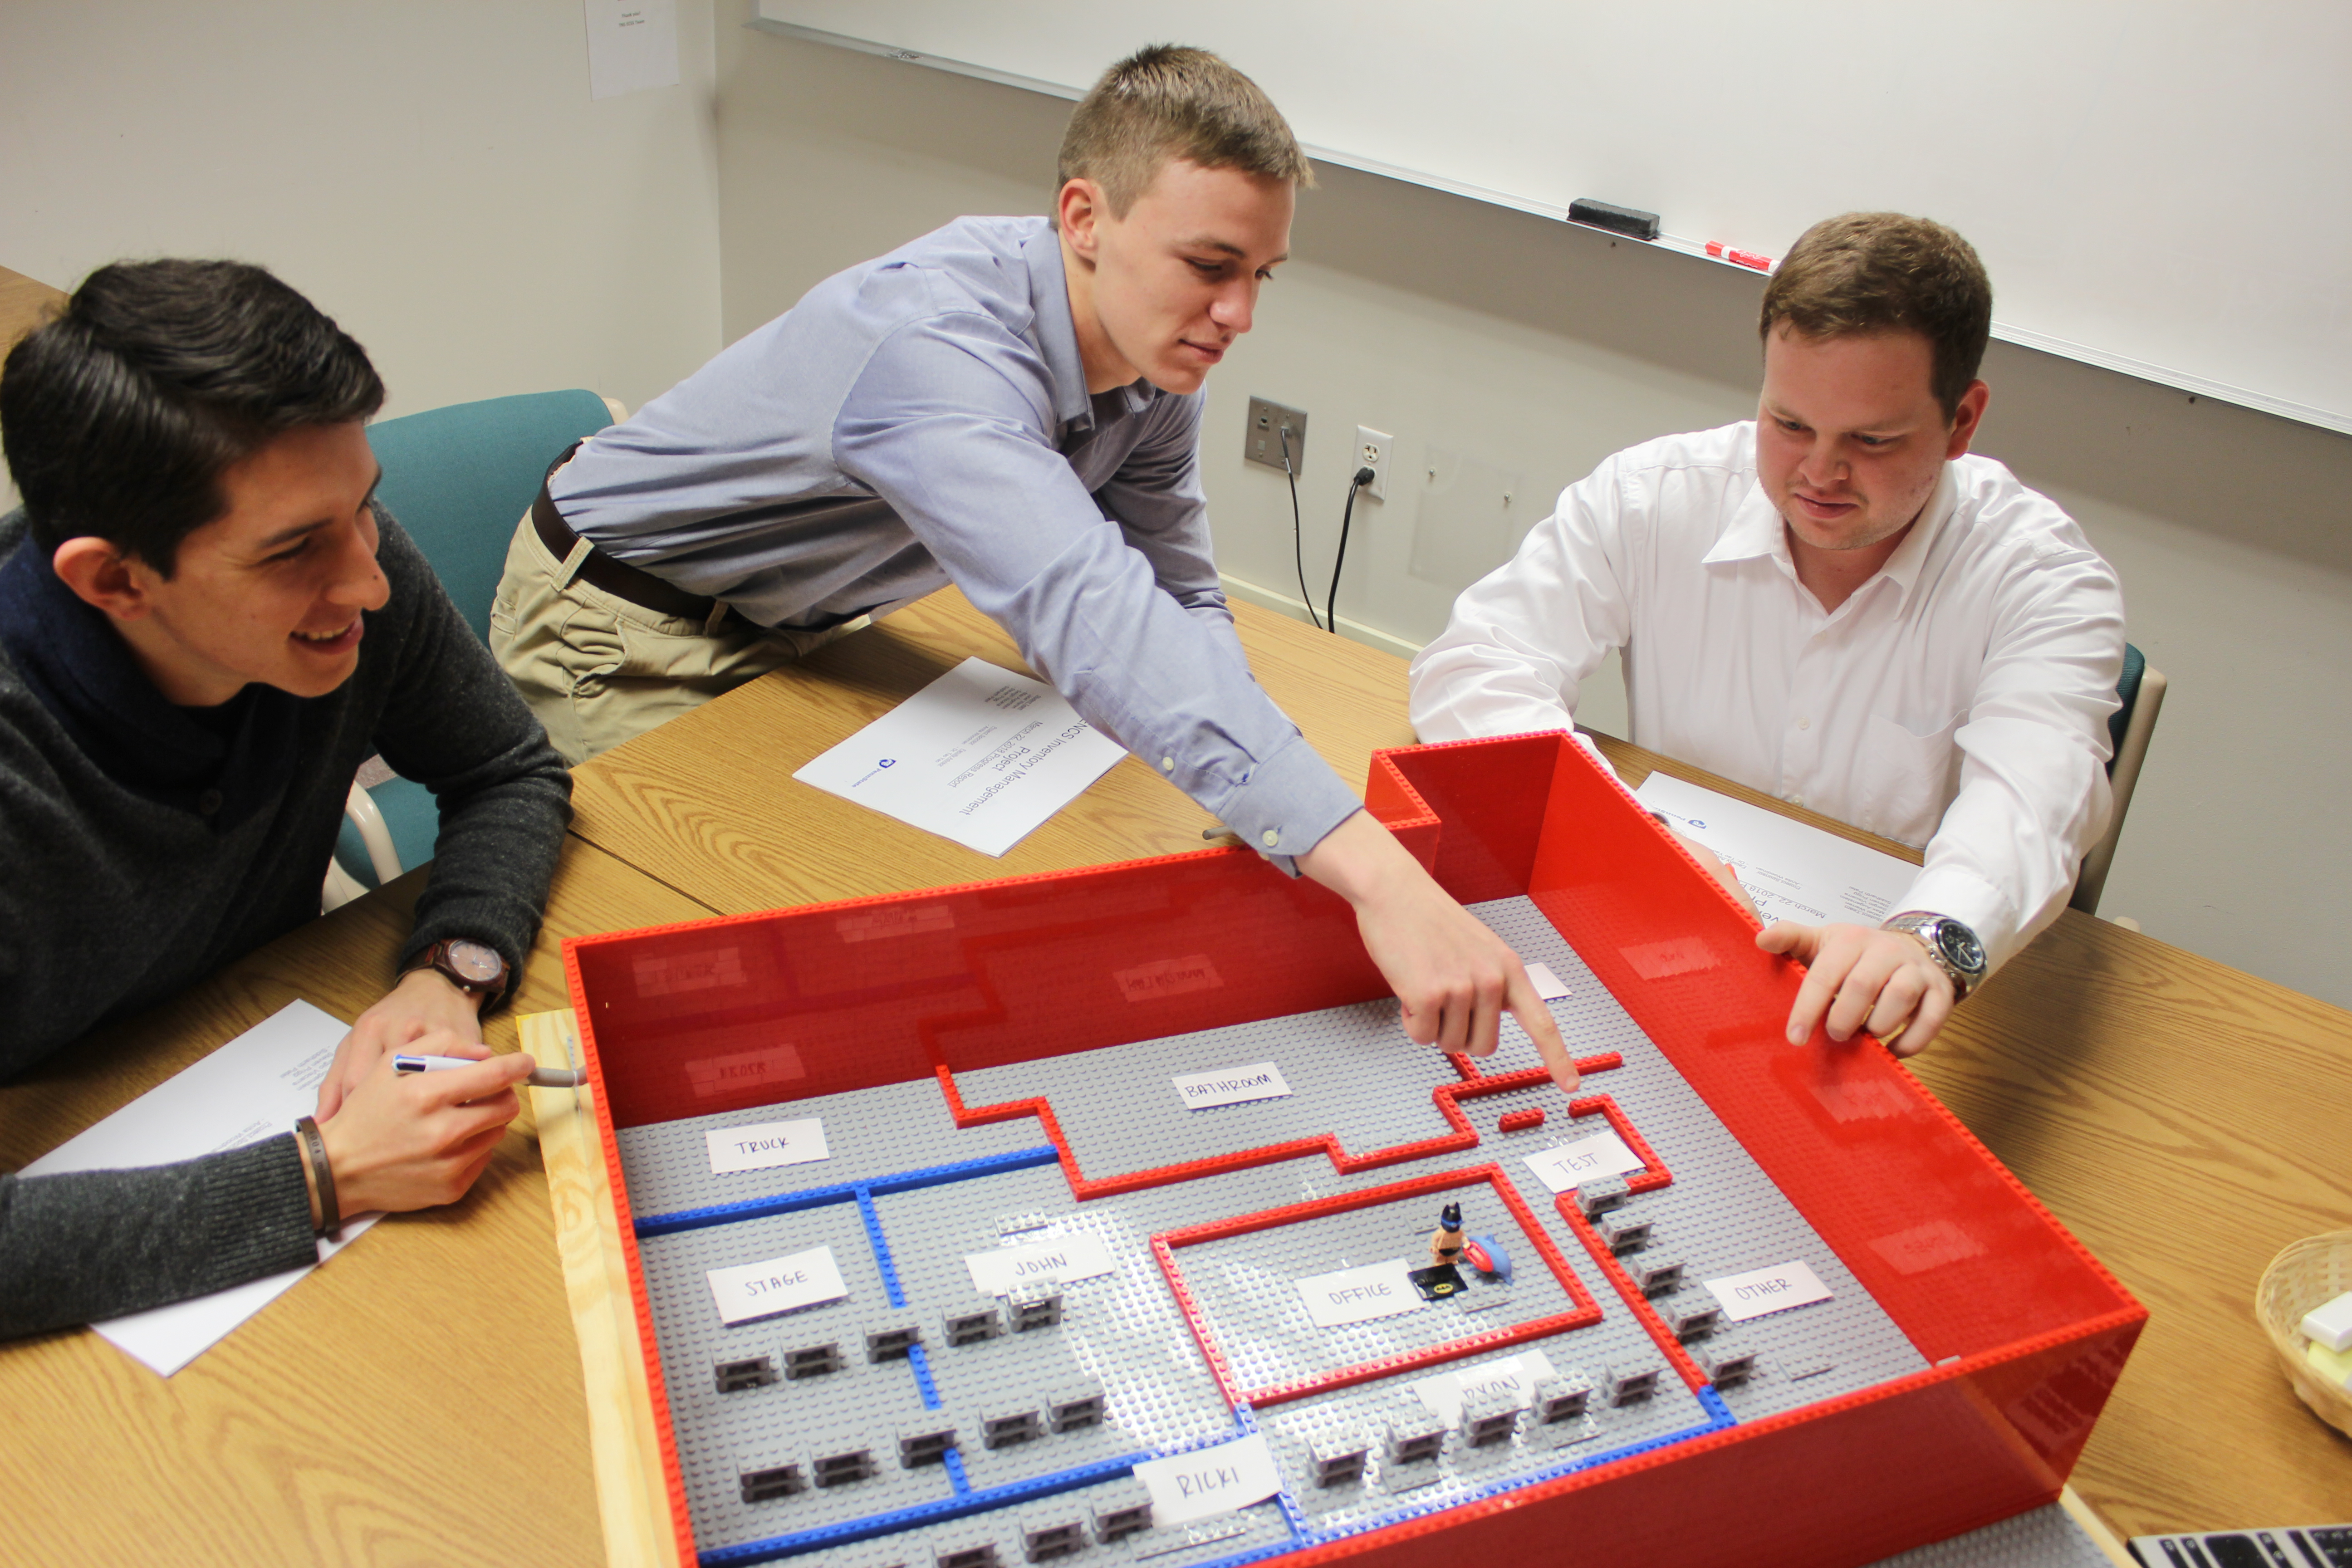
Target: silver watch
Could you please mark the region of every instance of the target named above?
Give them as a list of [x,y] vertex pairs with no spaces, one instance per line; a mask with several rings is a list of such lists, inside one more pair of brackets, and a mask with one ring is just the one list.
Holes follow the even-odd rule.
[[1918,938],[1926,946],[1931,959],[1953,983],[1956,1002],[1965,997],[1986,976],[1987,956],[1979,941],[1969,928],[1955,919],[1924,911],[1905,911],[1884,921],[1883,929],[1906,932]]

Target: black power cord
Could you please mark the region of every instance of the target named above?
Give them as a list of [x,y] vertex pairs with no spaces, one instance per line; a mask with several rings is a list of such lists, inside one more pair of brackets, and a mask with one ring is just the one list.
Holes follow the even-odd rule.
[[1302,525],[1296,475],[1292,463],[1286,420],[1278,426],[1286,475],[1288,480],[1294,512],[1294,556],[1302,598],[1309,611],[1310,619],[1318,629],[1326,629],[1322,622],[1316,617],[1311,594],[1307,585],[1303,565]]
[[1343,521],[1325,607],[1325,624],[1320,627],[1336,635],[1336,595],[1347,546],[1354,500],[1365,487],[1378,478],[1373,468],[1366,466],[1359,468],[1353,476],[1343,514]]

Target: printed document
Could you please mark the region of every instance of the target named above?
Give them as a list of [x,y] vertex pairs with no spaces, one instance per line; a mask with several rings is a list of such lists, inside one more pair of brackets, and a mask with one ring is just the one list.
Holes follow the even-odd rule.
[[1046,684],[971,657],[895,709],[795,772],[794,778],[992,856],[1002,856],[1096,781],[1126,754],[1118,744],[1097,731]]
[[1664,816],[1676,830],[1708,848],[1733,868],[1767,924],[1784,919],[1811,925],[1844,921],[1874,927],[1893,913],[1918,874],[1918,867],[1806,824],[1654,771],[1634,794],[1645,807]]
[[[297,1001],[21,1171],[23,1177],[173,1163],[290,1132],[299,1117],[315,1113],[318,1089],[349,1026],[308,1003]],[[94,1331],[164,1377],[172,1375],[310,1272],[308,1265],[206,1296],[92,1325]],[[320,1261],[339,1251],[382,1216],[373,1214],[344,1219],[339,1241],[319,1243]]]

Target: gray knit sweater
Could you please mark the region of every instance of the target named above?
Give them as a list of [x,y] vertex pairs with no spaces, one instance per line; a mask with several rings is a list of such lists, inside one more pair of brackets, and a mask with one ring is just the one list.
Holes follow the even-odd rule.
[[[516,974],[532,942],[569,813],[570,778],[542,731],[404,533],[379,509],[380,562],[391,586],[387,606],[369,614],[355,675],[333,694],[299,703],[288,763],[249,796],[245,816],[234,824],[111,777],[0,648],[0,1079],[24,1073],[96,1027],[165,1000],[215,969],[313,918],[352,774],[372,752],[436,793],[441,818],[435,861],[402,961],[444,937],[468,936],[499,949]],[[75,1324],[209,1292],[315,1259],[301,1164],[290,1133],[243,1149],[152,1169],[22,1179],[0,1174],[0,1336]],[[27,542],[22,512],[0,518],[0,564]]]

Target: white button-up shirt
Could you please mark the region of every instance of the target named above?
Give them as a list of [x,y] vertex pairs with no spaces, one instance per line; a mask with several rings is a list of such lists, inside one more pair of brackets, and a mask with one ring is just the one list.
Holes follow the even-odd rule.
[[1916,525],[1880,571],[1831,613],[1798,581],[1783,521],[1757,479],[1753,423],[1666,437],[1621,452],[1562,493],[1555,513],[1531,530],[1514,559],[1460,596],[1446,631],[1412,662],[1411,717],[1423,742],[1561,729],[1571,722],[1580,686],[1612,647],[1622,647],[1634,742],[1926,851],[1924,868],[1899,908],[1945,913],[1974,929],[1996,965],[2058,914],[2112,807],[2105,765],[2124,643],[2120,586],[2071,519],[1991,459],[1970,455],[1949,462]]

